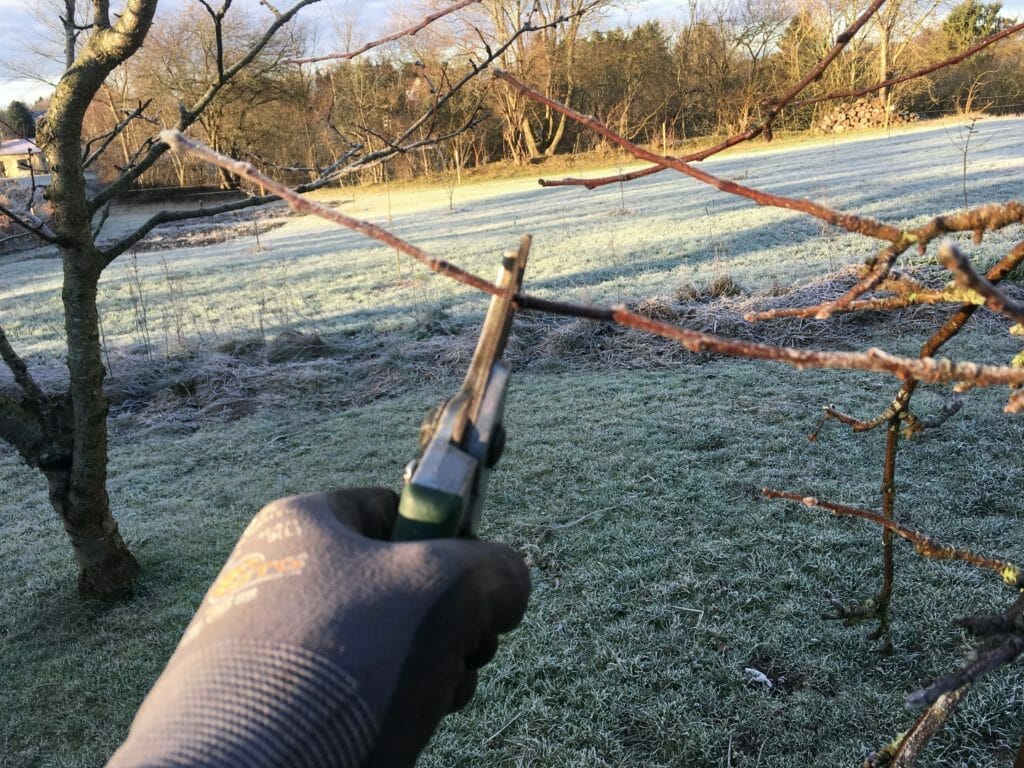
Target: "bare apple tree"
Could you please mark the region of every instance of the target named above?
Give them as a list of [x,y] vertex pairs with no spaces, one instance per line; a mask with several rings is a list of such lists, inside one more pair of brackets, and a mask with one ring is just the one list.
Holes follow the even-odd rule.
[[[68,380],[65,390],[51,393],[40,387],[0,324],[0,355],[12,374],[17,390],[0,391],[0,438],[14,447],[28,465],[40,471],[48,483],[50,501],[65,527],[78,565],[80,593],[92,596],[112,596],[128,591],[139,573],[139,565],[122,538],[107,495],[107,411],[96,285],[107,266],[162,223],[210,216],[278,200],[274,194],[253,194],[227,204],[156,213],[130,232],[111,242],[98,240],[112,201],[151,169],[169,148],[146,120],[150,103],[142,100],[102,136],[83,137],[83,125],[88,108],[116,70],[135,56],[157,23],[157,0],[126,0],[120,8],[99,0],[84,8],[65,0],[66,9],[55,8],[64,37],[64,71],[37,137],[49,164],[51,180],[45,195],[53,212],[48,221],[0,204],[0,214],[60,251],[64,272],[62,295],[67,349]],[[473,112],[463,124],[443,129],[437,119],[448,103],[467,85],[525,35],[565,23],[567,15],[539,19],[527,12],[499,38],[484,38],[481,55],[437,87],[423,104],[419,116],[390,135],[381,134],[379,147],[371,152],[353,143],[322,168],[306,169],[314,179],[298,188],[307,191],[418,148],[435,145],[463,132],[478,118]],[[182,132],[206,119],[237,90],[245,91],[241,81],[267,61],[267,51],[286,51],[275,44],[300,12],[318,0],[298,0],[280,11],[266,2],[262,28],[247,37],[247,45],[228,44],[233,10],[231,0],[219,6],[200,0],[203,11],[194,18],[205,20],[211,66],[202,81],[181,89],[176,119],[169,126]],[[87,188],[85,170],[113,141],[126,138],[130,127],[138,141],[124,152],[126,162],[115,179],[95,193]],[[410,27],[345,54],[334,54],[328,58],[352,58],[384,43],[417,32],[429,24],[475,1],[465,0],[444,7]],[[292,58],[291,67],[303,62]]]

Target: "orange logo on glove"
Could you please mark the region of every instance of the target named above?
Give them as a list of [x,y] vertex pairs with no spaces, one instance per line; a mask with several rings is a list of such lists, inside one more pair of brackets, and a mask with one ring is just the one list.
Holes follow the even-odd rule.
[[211,588],[208,597],[212,605],[232,598],[237,594],[260,583],[291,575],[297,575],[302,572],[308,554],[304,552],[297,555],[291,555],[268,561],[262,553],[250,553],[236,563],[225,568]]

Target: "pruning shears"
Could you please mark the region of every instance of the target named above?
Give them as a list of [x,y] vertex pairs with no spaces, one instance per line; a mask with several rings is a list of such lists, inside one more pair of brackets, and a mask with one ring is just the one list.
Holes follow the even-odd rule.
[[497,284],[501,292],[492,298],[469,369],[459,392],[429,413],[420,431],[420,456],[406,467],[404,485],[392,537],[396,542],[448,537],[475,537],[490,471],[495,466],[504,448],[505,436],[502,421],[510,368],[502,360],[515,310],[514,297],[520,290],[532,237],[527,235],[522,238],[517,252],[505,254]]

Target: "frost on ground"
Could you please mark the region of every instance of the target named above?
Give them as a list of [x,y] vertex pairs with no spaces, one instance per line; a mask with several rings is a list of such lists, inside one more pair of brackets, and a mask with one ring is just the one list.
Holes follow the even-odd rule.
[[[879,250],[879,244],[793,212],[756,206],[669,171],[634,182],[590,191],[580,188],[540,188],[532,178],[486,182],[456,188],[451,202],[444,188],[327,192],[346,213],[373,221],[429,252],[487,277],[493,276],[500,254],[528,232],[535,236],[524,289],[543,298],[661,308],[680,321],[739,336],[768,332],[746,330],[728,305],[758,295],[778,297],[803,284],[806,290],[840,290],[852,281],[848,268]],[[156,235],[167,247],[152,252],[139,247],[110,266],[99,287],[103,338],[115,380],[133,358],[152,361],[226,348],[241,340],[256,338],[262,346],[290,328],[320,335],[342,354],[352,339],[392,340],[397,346],[373,354],[386,362],[395,349],[419,347],[434,357],[416,363],[426,367],[444,357],[439,348],[462,349],[451,337],[470,339],[487,298],[437,275],[363,236],[310,217],[291,216],[279,205],[224,221],[183,223]],[[1018,198],[1024,176],[1024,119],[994,117],[975,124],[964,174],[965,125],[929,126],[867,138],[819,141],[810,146],[753,149],[702,163],[704,169],[743,184],[907,226],[963,208],[965,191],[970,205]],[[37,362],[60,360],[63,344],[58,260],[25,259],[0,261],[0,294],[5,330],[17,348]],[[737,286],[743,294],[703,310],[679,308],[714,282]],[[1003,252],[1019,231],[991,234],[980,248],[964,242],[968,253],[985,261]],[[127,209],[112,216],[107,235],[113,237],[140,222],[152,210]],[[546,343],[556,348],[580,323],[545,319],[532,322],[551,331]],[[801,324],[797,333],[779,325],[785,341],[815,343],[814,324]],[[832,325],[827,342],[835,344],[845,331]],[[932,260],[914,256],[920,266]]]
[[[969,644],[949,618],[1006,604],[1003,587],[982,573],[897,552],[896,655],[879,657],[861,631],[818,618],[824,588],[854,600],[877,590],[878,533],[857,523],[753,501],[760,487],[790,488],[872,507],[879,499],[878,433],[853,440],[835,423],[812,445],[805,440],[824,402],[870,417],[891,402],[893,383],[864,374],[809,373],[750,361],[711,365],[667,341],[581,321],[523,312],[516,320],[508,353],[516,372],[507,412],[513,436],[489,487],[483,535],[513,545],[530,564],[534,589],[525,623],[506,639],[470,709],[448,720],[421,761],[423,765],[851,766],[914,722],[901,706],[908,692],[957,666]],[[0,689],[0,741],[16,763],[101,765],[127,730],[133,709],[165,662],[200,597],[254,512],[269,499],[322,487],[395,484],[415,448],[419,418],[464,372],[487,300],[351,233],[293,216],[259,242],[245,236],[210,245],[127,255],[111,267],[100,288],[113,431],[109,484],[113,509],[146,574],[136,600],[98,608],[72,597],[75,571],[39,475],[0,450],[0,557],[8,567],[1,632],[13,680]],[[750,325],[741,316],[754,307],[817,302],[851,285],[853,268],[878,246],[787,212],[759,209],[667,172],[621,189],[539,189],[530,179],[458,187],[450,214],[445,190],[357,191],[343,209],[388,227],[432,253],[489,276],[524,231],[535,235],[526,288],[545,297],[609,303],[620,300],[653,317],[746,339],[822,347],[871,343],[911,354],[944,311],[926,306],[892,316],[862,315]],[[721,175],[900,224],[962,207],[963,180],[955,128],[932,128],[885,137],[739,155],[703,164]],[[899,517],[945,540],[1010,557],[1021,550],[1018,453],[1024,422],[1002,415],[1002,392],[977,391],[960,416],[900,452]],[[47,389],[63,377],[59,263],[55,259],[0,260],[0,322]],[[1019,664],[977,685],[921,767],[1010,765],[1020,739],[1019,701],[1024,675]],[[1024,122],[983,120],[971,142],[966,185],[971,205],[1020,197]],[[1006,362],[1006,322],[980,311],[975,326],[953,341],[951,355]],[[990,259],[1021,233],[1018,226],[967,252]],[[914,398],[924,415],[939,412],[947,388],[925,388]],[[926,282],[946,279],[929,258],[904,267]],[[124,211],[109,232],[132,224]]]

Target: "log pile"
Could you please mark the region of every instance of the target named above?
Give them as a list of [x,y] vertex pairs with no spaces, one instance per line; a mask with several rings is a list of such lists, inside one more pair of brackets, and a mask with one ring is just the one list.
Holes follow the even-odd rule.
[[[827,133],[840,133],[860,129],[882,127],[886,125],[886,110],[878,99],[862,97],[851,103],[838,105],[817,119],[815,126],[816,131]],[[893,111],[889,113],[888,125],[895,125],[918,121],[919,116],[914,113]]]

